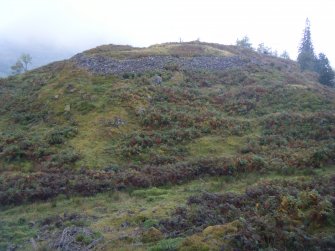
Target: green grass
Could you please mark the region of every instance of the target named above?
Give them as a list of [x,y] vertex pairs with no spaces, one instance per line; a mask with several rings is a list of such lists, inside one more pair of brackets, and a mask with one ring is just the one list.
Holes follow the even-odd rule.
[[[89,227],[94,231],[103,235],[105,240],[101,247],[108,249],[117,250],[122,247],[131,249],[135,248],[131,242],[135,242],[139,236],[133,236],[130,243],[126,240],[118,240],[123,232],[115,231],[108,231],[105,229],[120,229],[121,224],[127,222],[131,225],[123,230],[130,236],[132,231],[138,227],[148,228],[171,214],[176,207],[185,205],[186,199],[190,196],[205,192],[223,193],[224,192],[243,193],[248,186],[256,184],[265,180],[269,181],[274,180],[293,180],[309,179],[316,176],[324,176],[326,177],[335,173],[334,165],[321,169],[316,169],[312,176],[304,174],[304,171],[297,172],[293,175],[289,176],[284,176],[274,172],[267,174],[246,174],[233,177],[223,177],[205,178],[197,180],[181,185],[152,188],[135,190],[130,192],[113,192],[103,193],[90,197],[74,197],[67,199],[62,196],[49,202],[34,203],[20,206],[8,209],[1,210],[0,215],[2,222],[0,231],[3,233],[0,245],[4,247],[6,242],[13,237],[15,243],[23,244],[25,240],[35,236],[39,228],[38,222],[48,217],[53,216],[75,213],[86,216],[85,225]],[[153,249],[168,245],[174,245],[172,240],[166,240],[153,245]],[[32,227],[28,227],[31,222],[37,223]],[[141,247],[146,250],[146,245]]]
[[171,55],[189,57],[202,55],[211,56],[233,56],[234,54],[228,50],[220,49],[214,47],[209,44],[200,44],[196,42],[191,43],[170,43],[154,45],[147,48],[119,47],[114,46],[116,45],[110,45],[100,46],[96,48],[86,51],[85,54],[90,56],[95,55],[101,55],[108,56],[119,59],[132,58],[136,58],[150,56],[166,56]]
[[218,136],[206,136],[192,141],[187,147],[191,157],[202,157],[209,156],[207,157],[220,156],[230,156],[235,155],[245,142],[246,139],[244,137],[230,136],[226,138],[222,138]]
[[[52,169],[100,169],[117,166],[118,176],[129,167],[139,170],[145,165],[157,166],[170,164],[177,168],[180,163],[222,157],[233,157],[240,165],[255,157],[267,164],[260,171],[221,177],[202,177],[181,185],[170,186],[168,180],[164,186],[139,189],[126,187],[124,191],[112,191],[86,197],[71,196],[67,198],[63,195],[45,202],[36,202],[3,209],[0,213],[0,251],[9,242],[22,245],[21,250],[29,250],[30,246],[26,241],[35,236],[41,228],[39,222],[47,217],[75,213],[86,216],[77,224],[83,224],[106,237],[100,247],[115,250],[161,250],[178,247],[180,239],[167,239],[156,243],[140,244],[140,231],[149,229],[173,212],[176,207],[185,205],[187,198],[205,191],[221,193],[226,192],[243,193],[246,187],[264,180],[297,180],[334,174],[334,168],[310,169],[314,165],[325,165],[331,160],[334,141],[334,120],[335,94],[333,90],[320,87],[311,76],[300,71],[294,62],[268,57],[234,47],[207,43],[192,42],[188,43],[170,43],[143,48],[109,45],[100,47],[84,52],[86,56],[107,56],[119,59],[170,55],[179,57],[212,56],[230,57],[236,55],[244,58],[259,60],[262,64],[235,68],[220,72],[210,72],[205,69],[201,72],[181,71],[172,65],[165,70],[124,77],[95,75],[77,67],[70,61],[59,62],[3,81],[0,87],[0,181],[11,179],[15,185],[10,187],[10,191],[20,191],[20,181],[15,181],[14,175],[27,176]],[[161,75],[164,82],[159,86],[151,85],[151,78],[157,74]],[[107,122],[113,121],[117,117],[126,122],[118,128]],[[33,194],[39,186],[33,182],[26,188]],[[66,135],[71,128],[76,130],[76,134]],[[126,228],[119,227],[127,221]]]

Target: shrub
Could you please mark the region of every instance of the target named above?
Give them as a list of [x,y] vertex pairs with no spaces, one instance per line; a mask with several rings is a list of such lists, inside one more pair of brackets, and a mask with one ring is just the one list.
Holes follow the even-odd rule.
[[52,155],[51,162],[51,166],[62,166],[68,164],[72,164],[76,162],[76,161],[80,159],[80,155],[72,149],[70,147],[69,149],[63,150],[56,154]]
[[[188,236],[181,246],[187,250],[197,250],[197,248],[204,248],[216,250],[218,245],[228,250],[242,249],[240,250],[278,249],[297,250],[332,249],[334,243],[329,241],[333,234],[327,234],[328,238],[322,238],[318,235],[314,235],[315,228],[335,227],[334,206],[329,200],[335,187],[335,177],[327,178],[323,177],[310,180],[281,181],[277,180],[269,181],[264,181],[253,186],[249,186],[243,194],[224,193],[218,194],[205,192],[200,195],[192,195],[187,202],[187,207],[179,208],[168,218],[160,221],[159,227],[167,236],[178,237]],[[231,226],[238,221],[238,227],[226,227]],[[230,231],[228,235],[226,231]]]
[[61,127],[53,129],[54,130],[50,132],[47,137],[48,143],[52,145],[60,144],[64,143],[66,139],[68,139],[72,138],[76,136],[78,132],[77,128],[68,126],[69,127]]

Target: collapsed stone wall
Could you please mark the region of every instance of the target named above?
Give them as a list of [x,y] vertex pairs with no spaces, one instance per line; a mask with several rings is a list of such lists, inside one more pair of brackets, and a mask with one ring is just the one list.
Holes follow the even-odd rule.
[[138,58],[126,59],[117,59],[109,57],[99,56],[87,56],[84,54],[78,54],[72,58],[77,66],[84,68],[94,73],[105,75],[111,74],[120,75],[127,73],[132,73],[136,74],[139,73],[157,71],[169,68],[170,67],[174,67],[180,70],[192,70],[199,71],[197,70],[219,71],[234,67],[241,67],[254,62],[249,59],[245,59],[238,56],[227,57],[211,56],[178,57],[174,56],[150,56]]

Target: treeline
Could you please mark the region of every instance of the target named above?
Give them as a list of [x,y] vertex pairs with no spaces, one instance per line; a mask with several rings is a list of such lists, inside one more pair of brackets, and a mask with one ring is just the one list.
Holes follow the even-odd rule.
[[[304,30],[303,35],[299,48],[299,52],[297,60],[299,64],[302,71],[310,71],[315,72],[319,74],[319,82],[325,85],[335,87],[335,74],[333,70],[330,65],[329,61],[327,57],[324,53],[320,53],[317,56],[314,51],[314,47],[312,43],[310,25],[309,19],[306,19],[306,22]],[[253,48],[248,36],[245,36],[241,39],[236,39],[236,45],[240,47],[255,50],[259,53],[279,57],[286,59],[290,59],[288,52],[284,50],[279,56],[278,51],[264,45],[264,43],[259,44],[257,48]]]

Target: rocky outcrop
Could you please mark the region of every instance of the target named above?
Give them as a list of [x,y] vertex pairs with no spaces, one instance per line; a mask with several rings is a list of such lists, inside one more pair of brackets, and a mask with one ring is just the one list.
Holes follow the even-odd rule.
[[246,64],[253,63],[252,60],[239,57],[239,56],[224,57],[216,56],[201,56],[187,57],[165,56],[151,56],[127,59],[117,59],[109,57],[99,56],[88,56],[84,54],[78,54],[72,58],[78,67],[84,68],[94,73],[105,75],[111,74],[120,75],[127,73],[131,73],[135,74],[139,73],[157,71],[172,68],[183,70],[192,70],[199,71],[197,70],[220,71],[228,68],[245,66]]

